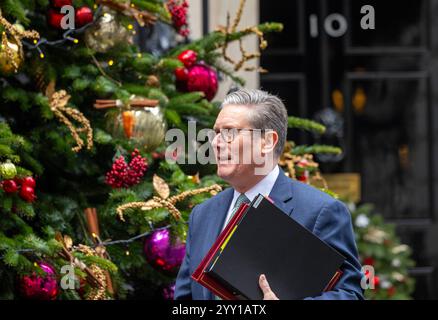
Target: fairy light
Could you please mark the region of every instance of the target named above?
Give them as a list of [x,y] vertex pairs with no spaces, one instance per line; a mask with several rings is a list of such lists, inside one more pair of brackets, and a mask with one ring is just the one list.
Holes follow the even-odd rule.
[[133,29],[133,25],[131,24],[129,24],[128,27],[129,30],[132,30]]
[[[91,22],[79,28],[75,29],[69,29],[65,32],[63,34],[61,39],[50,41],[45,38],[41,38],[37,41],[36,39],[31,42],[28,42],[24,40],[22,42],[24,46],[31,50],[38,50],[41,58],[44,58],[44,54],[41,50],[40,47],[44,45],[51,46],[60,46],[67,41],[71,41],[76,44],[80,41],[74,37],[69,36],[75,34],[81,34],[98,20],[97,17],[100,16],[102,6],[100,5],[94,4],[93,8],[95,9],[93,22]],[[108,13],[104,13],[103,16],[108,16]]]
[[109,66],[111,66],[115,63],[114,62],[113,60],[109,60],[108,63]]
[[140,58],[142,57],[142,54],[141,53],[137,53],[137,57]]
[[[155,228],[150,220],[147,221],[152,231],[148,231],[128,239],[119,240],[105,241],[98,241],[98,243],[94,245],[94,247],[103,246],[109,246],[118,244],[122,244],[127,245],[137,240],[148,236],[152,233],[158,231],[168,229],[172,226],[171,225],[167,225],[163,227]],[[38,250],[32,249],[18,249],[14,251],[17,253],[22,253],[35,252]],[[124,252],[126,255],[130,255],[129,249]],[[1,256],[0,255],[0,260],[4,259],[5,255]],[[186,237],[186,232],[184,232],[184,237]],[[38,266],[35,261],[34,266]],[[94,237],[95,233],[92,233],[93,238]],[[188,224],[188,221],[183,223]],[[95,236],[99,239],[97,235]]]
[[75,38],[68,36],[65,38],[75,43],[76,45],[79,41],[79,40]]

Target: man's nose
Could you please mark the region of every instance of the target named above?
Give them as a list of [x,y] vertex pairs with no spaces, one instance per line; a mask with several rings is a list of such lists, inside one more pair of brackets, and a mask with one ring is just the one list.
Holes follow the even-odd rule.
[[221,139],[220,134],[218,134],[213,138],[212,142],[212,145],[214,150],[217,155],[222,148],[222,150],[226,150],[225,148],[227,147],[225,142]]

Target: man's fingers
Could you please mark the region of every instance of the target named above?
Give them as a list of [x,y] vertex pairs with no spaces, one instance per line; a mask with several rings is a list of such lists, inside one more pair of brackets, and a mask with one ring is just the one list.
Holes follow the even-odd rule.
[[267,294],[271,292],[271,289],[267,280],[265,276],[265,275],[262,274],[259,279],[259,284],[261,289],[264,294]]
[[264,295],[264,300],[279,300],[271,289],[265,275],[263,274],[262,274],[259,279],[259,285]]

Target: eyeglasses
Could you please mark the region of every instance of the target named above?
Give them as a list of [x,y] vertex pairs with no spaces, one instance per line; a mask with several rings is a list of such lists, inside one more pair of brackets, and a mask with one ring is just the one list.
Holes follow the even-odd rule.
[[263,132],[266,130],[264,129],[244,128],[228,128],[230,129],[225,129],[215,130],[216,137],[219,133],[223,141],[230,143],[234,140],[241,131],[259,132]]

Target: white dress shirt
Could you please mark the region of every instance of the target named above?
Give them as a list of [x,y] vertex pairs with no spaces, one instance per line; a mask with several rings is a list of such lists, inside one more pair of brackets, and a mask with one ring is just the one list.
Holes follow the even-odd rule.
[[[271,172],[267,175],[249,190],[245,192],[246,197],[251,201],[256,197],[259,193],[265,196],[269,195],[276,181],[279,174],[279,168],[277,164]],[[234,195],[229,208],[222,230],[224,229],[231,217],[235,202],[241,193],[234,190]]]

